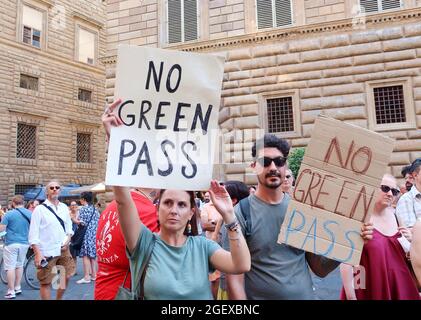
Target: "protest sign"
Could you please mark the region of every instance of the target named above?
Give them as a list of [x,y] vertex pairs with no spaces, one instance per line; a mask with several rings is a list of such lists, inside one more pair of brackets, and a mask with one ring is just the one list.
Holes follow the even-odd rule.
[[278,243],[282,243],[345,263],[353,265],[359,264],[364,239],[360,238],[361,224],[369,219],[375,200],[375,191],[379,188],[382,177],[386,171],[394,145],[394,140],[363,128],[320,116],[316,120],[311,139],[307,148],[296,182],[295,187],[278,239]]
[[212,173],[218,130],[218,116],[223,73],[224,57],[126,45],[121,45],[118,49],[115,90],[115,99],[121,98],[122,102],[115,112],[123,120],[123,125],[112,129],[109,146],[106,176],[106,185],[193,190],[203,190],[209,188]]

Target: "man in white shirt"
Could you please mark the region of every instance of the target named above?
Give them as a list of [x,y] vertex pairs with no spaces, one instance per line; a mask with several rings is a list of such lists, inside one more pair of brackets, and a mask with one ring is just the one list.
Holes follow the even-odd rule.
[[58,270],[60,270],[60,283],[57,292],[57,300],[61,299],[63,295],[69,279],[75,270],[75,265],[69,250],[70,239],[73,234],[72,225],[68,208],[66,204],[62,203],[58,200],[61,188],[60,184],[56,181],[50,181],[46,187],[46,194],[47,198],[43,204],[36,207],[32,214],[29,232],[29,242],[32,246],[35,253],[35,264],[38,269],[37,276],[40,283],[40,293],[41,299],[46,300],[51,299],[51,283]]
[[396,210],[396,214],[399,220],[403,223],[402,227],[413,227],[417,219],[417,218],[421,217],[421,159],[419,158],[414,161],[411,166],[412,175],[414,183],[410,191],[401,196],[397,204]]

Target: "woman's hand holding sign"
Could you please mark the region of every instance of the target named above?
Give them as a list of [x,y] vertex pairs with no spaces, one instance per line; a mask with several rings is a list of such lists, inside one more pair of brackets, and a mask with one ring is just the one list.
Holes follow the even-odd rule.
[[101,119],[106,132],[107,138],[107,142],[109,141],[111,129],[114,126],[118,126],[123,124],[122,120],[114,113],[115,109],[119,106],[122,101],[121,99],[118,99],[115,101],[110,105],[106,105],[106,107]]

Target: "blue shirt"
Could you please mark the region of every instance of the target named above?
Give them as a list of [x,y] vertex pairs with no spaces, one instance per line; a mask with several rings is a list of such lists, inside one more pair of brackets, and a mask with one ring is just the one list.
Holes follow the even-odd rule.
[[30,223],[21,215],[23,214],[31,221],[31,211],[22,207],[18,209],[22,212],[22,214],[16,209],[8,211],[1,222],[1,224],[6,225],[6,231],[7,233],[5,239],[5,244],[8,245],[16,243],[23,244],[29,244],[28,239],[29,227]]
[[[208,300],[213,299],[208,278],[208,274],[212,267],[210,264],[210,258],[216,250],[222,248],[216,243],[201,236],[192,236],[188,237],[184,245],[180,247],[171,246],[167,244],[157,236],[156,241],[148,266],[144,282],[144,292],[146,300],[154,300],[158,299],[175,300],[187,299]],[[132,270],[138,275],[141,264],[145,256],[146,247],[150,246],[154,239],[151,231],[142,225],[142,230],[136,247],[132,255],[128,254]]]

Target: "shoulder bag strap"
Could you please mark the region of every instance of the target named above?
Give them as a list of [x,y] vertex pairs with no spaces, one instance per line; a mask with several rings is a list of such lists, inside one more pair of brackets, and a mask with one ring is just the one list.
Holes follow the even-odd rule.
[[51,207],[47,206],[44,202],[42,205],[47,208],[47,209],[53,213],[60,223],[63,228],[64,232],[66,233],[64,222],[54,211]]
[[151,245],[149,248],[148,253],[143,262],[140,270],[141,272],[140,282],[139,280],[138,282],[136,278],[135,280],[132,273],[132,286],[134,282],[135,284],[136,282],[136,287],[134,292],[136,296],[139,291],[139,295],[135,297],[138,300],[144,300],[144,280],[146,275],[146,271],[153,251],[155,244],[156,240],[156,236],[157,235],[153,234],[153,240]]
[[146,274],[146,273],[150,259],[152,254],[153,248],[155,244],[155,237],[154,240],[152,244],[152,249],[148,258],[145,265],[140,281],[140,287],[139,300],[144,300],[144,282]]
[[130,272],[130,265],[125,275],[122,286],[125,287],[126,281],[128,276]]
[[94,206],[92,206],[93,210],[93,211],[90,218],[88,223],[87,223],[86,227],[88,227],[88,226],[95,214],[95,210]]
[[30,219],[21,211],[17,208],[15,208],[26,220],[30,225]]

